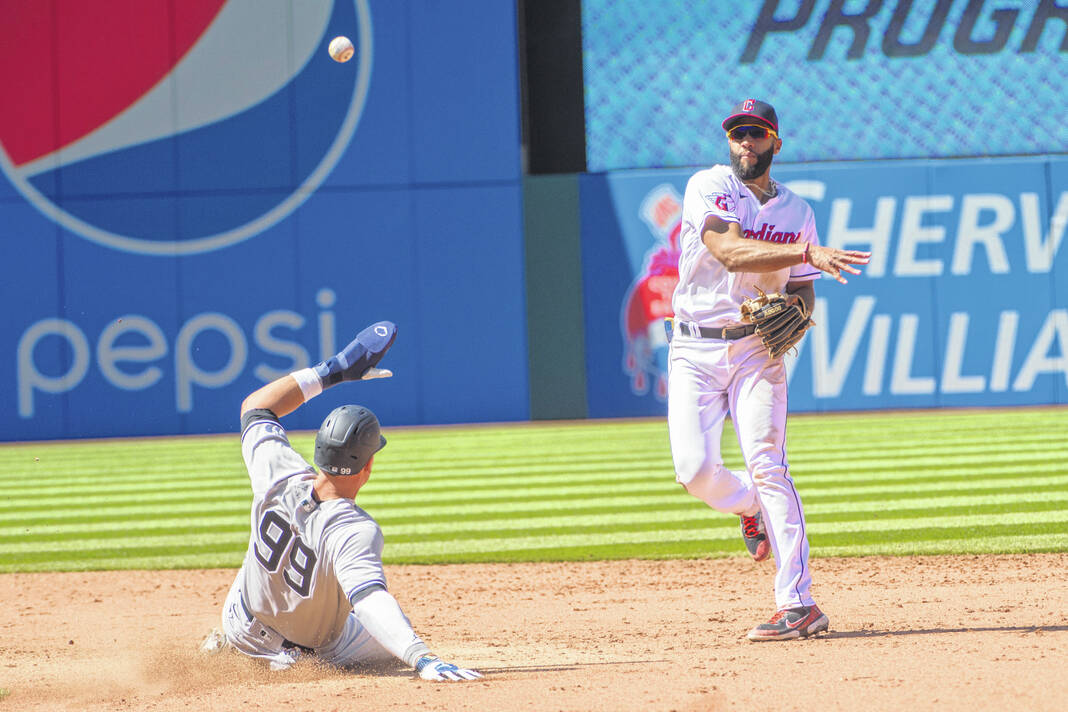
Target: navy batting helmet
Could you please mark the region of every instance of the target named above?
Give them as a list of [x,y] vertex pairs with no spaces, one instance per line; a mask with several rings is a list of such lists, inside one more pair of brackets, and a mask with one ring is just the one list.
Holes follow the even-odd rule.
[[367,408],[356,405],[344,405],[333,410],[322,423],[315,440],[314,462],[323,472],[338,475],[350,475],[360,472],[373,455],[386,445],[386,439],[380,435],[380,425],[376,416]]

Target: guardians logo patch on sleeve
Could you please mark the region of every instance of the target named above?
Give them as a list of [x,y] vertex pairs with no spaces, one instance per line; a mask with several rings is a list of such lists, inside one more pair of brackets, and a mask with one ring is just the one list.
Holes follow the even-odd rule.
[[706,196],[706,199],[720,211],[729,212],[733,213],[736,206],[734,198],[728,193],[717,193]]

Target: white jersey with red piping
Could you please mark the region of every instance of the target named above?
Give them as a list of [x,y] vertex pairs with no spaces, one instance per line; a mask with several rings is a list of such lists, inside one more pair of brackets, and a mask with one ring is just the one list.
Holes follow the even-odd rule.
[[777,194],[762,205],[752,191],[725,165],[717,165],[696,173],[688,181],[684,198],[680,237],[679,282],[673,296],[672,305],[676,320],[712,327],[732,326],[741,323],[739,308],[744,299],[757,296],[757,288],[767,293],[783,292],[788,282],[817,279],[821,273],[809,264],[801,263],[789,268],[763,273],[731,272],[710,253],[700,237],[709,215],[738,224],[744,237],[781,244],[805,241],[815,245],[819,244],[813,212],[808,203],[780,183],[775,183]]

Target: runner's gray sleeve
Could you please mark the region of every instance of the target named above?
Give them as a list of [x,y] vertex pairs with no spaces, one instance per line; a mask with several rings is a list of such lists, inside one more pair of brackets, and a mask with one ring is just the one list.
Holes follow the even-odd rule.
[[361,592],[375,586],[387,588],[381,557],[383,546],[383,536],[376,522],[357,507],[350,512],[343,512],[331,519],[327,529],[323,549],[329,552],[328,558],[334,562],[335,575],[346,597],[351,603],[355,603]]
[[264,409],[249,410],[242,419],[243,427],[241,442],[242,452],[254,494],[263,494],[277,481],[297,474],[315,474],[314,470],[291,446],[285,430],[271,411]]
[[429,653],[429,648],[414,631],[395,598],[382,588],[376,588],[355,602],[353,609],[355,616],[368,632],[387,650],[410,666],[414,668],[418,658]]

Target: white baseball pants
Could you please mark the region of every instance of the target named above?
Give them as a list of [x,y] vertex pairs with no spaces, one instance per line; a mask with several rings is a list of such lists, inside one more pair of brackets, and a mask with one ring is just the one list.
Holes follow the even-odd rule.
[[[690,493],[721,512],[750,516],[761,510],[776,563],[775,598],[778,609],[813,605],[808,545],[801,501],[788,470],[785,447],[788,388],[782,359],[771,359],[755,334],[735,341],[697,338],[676,332],[671,344],[669,364],[669,390],[668,428],[677,481]],[[720,447],[724,418],[731,414],[747,471],[731,471],[724,467]]]
[[[248,612],[242,603],[241,582],[243,577],[238,575],[227,597],[222,614],[222,629],[230,645],[243,654],[268,661],[271,669],[278,670],[287,669],[302,656],[302,649],[285,647],[285,638],[274,629],[263,624]],[[355,615],[349,614],[344,627],[337,639],[326,645],[315,649],[314,656],[321,661],[340,667],[348,667],[396,660],[356,619]]]

